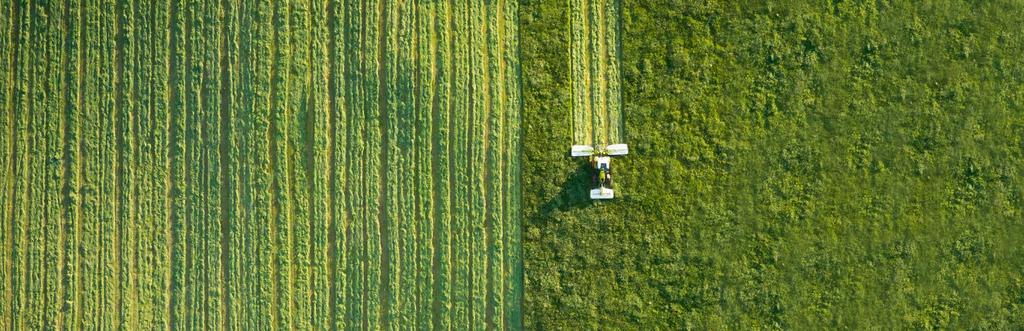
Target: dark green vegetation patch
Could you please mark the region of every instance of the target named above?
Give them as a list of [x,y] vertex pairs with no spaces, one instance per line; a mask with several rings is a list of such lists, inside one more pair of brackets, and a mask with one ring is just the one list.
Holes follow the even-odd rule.
[[566,2],[526,1],[521,9],[524,98],[524,195],[525,325],[529,328],[587,327],[632,328],[805,328],[847,326],[853,328],[1008,328],[1024,326],[1024,117],[1024,34],[1024,5],[1010,1],[945,1],[922,5],[882,2],[770,2],[754,6],[719,2],[642,1],[622,3],[623,99],[626,135],[632,154],[615,162],[618,198],[610,203],[590,203],[591,175],[587,165],[566,156],[572,135],[568,79],[569,61]]

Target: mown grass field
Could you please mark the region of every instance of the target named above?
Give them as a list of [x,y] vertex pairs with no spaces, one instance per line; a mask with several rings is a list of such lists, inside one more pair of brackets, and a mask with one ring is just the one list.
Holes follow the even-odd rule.
[[520,10],[524,96],[524,327],[532,329],[834,329],[1016,329],[1024,325],[1024,77],[1023,5],[1016,1],[948,1],[916,3],[885,1],[773,1],[744,3],[724,1],[612,1],[621,4],[622,110],[630,155],[615,161],[616,201],[593,204],[586,195],[592,184],[589,166],[568,157],[577,107],[576,33],[566,25],[581,15],[579,1],[523,1]]
[[622,116],[621,71],[621,2],[609,0],[573,0],[568,2],[569,13],[566,27],[569,35],[569,68],[568,79],[570,83],[573,139],[571,143],[591,146],[624,143]]
[[391,329],[395,328],[520,329],[520,76],[516,1],[192,1],[62,0],[0,2],[0,145],[0,302],[0,329]]

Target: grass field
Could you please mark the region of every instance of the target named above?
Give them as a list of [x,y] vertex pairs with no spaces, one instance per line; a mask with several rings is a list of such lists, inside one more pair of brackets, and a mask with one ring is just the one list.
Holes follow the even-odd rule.
[[[363,0],[257,1],[0,0],[0,266],[0,330],[67,329],[239,329],[1017,329],[1024,325],[1024,36],[1024,6],[1017,1],[717,1]],[[630,154],[615,161],[616,199],[599,203],[588,200],[593,168],[567,154],[571,144],[629,143]]]
[[567,145],[573,140],[577,106],[576,31],[565,27],[574,18],[587,15],[579,1],[523,1],[520,10],[524,96],[524,327],[531,329],[1015,329],[1024,324],[1024,93],[1024,36],[1014,30],[1024,24],[1024,7],[1017,1],[864,2],[770,1],[756,3],[655,1],[621,2],[622,110],[630,155],[615,161],[616,201],[592,204],[586,192],[593,185],[587,164],[567,157]]
[[0,107],[0,216],[0,302],[0,329],[236,329],[240,330],[354,328],[519,328],[521,287],[520,222],[520,90],[516,1],[195,1],[63,0],[59,1],[0,1]]

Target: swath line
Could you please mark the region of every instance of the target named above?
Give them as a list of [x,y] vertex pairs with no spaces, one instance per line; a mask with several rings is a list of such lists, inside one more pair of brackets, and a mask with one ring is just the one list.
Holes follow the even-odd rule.
[[[452,118],[455,113],[455,98],[457,65],[454,58],[457,53],[448,57],[450,64],[450,72],[448,98],[448,134],[451,140],[453,135],[459,135],[455,131],[454,119]],[[453,151],[453,144],[450,142],[446,144],[448,160],[447,164],[448,174],[448,195],[447,204],[450,222],[451,216],[454,211],[455,167]],[[447,237],[449,241],[447,248],[449,272],[448,279],[450,284],[455,282],[455,260],[454,233],[452,224],[449,222]],[[455,39],[453,33],[453,12],[454,0],[449,0],[447,7],[448,20],[446,25],[447,35],[449,39],[449,51],[455,51]],[[449,312],[447,325],[450,326],[454,323],[456,314]],[[449,290],[451,293],[446,296],[450,302],[454,296],[454,287],[449,285]]]
[[[133,169],[130,192],[132,197],[129,209],[130,214],[134,227],[133,238],[134,238],[131,249],[131,271],[130,286],[133,290],[132,302],[136,304],[140,301],[139,296],[139,258],[140,247],[139,246],[139,210],[141,209],[139,196],[140,196],[139,186],[136,180],[138,177],[134,172],[139,166],[141,152],[140,141],[140,116],[136,115],[131,117],[131,132],[130,136],[133,143],[131,147],[132,158],[132,162],[136,167]],[[138,305],[131,306],[131,311],[129,316],[131,321],[128,325],[137,327],[139,322],[139,316]],[[131,99],[137,101],[141,98],[139,88],[136,83],[132,88]],[[132,1],[130,11],[131,18],[134,19],[138,10],[136,2]],[[132,40],[137,39],[138,30],[133,29]],[[137,104],[133,104],[133,112],[141,108]],[[133,67],[139,65],[133,63]]]
[[[9,154],[6,158],[9,177],[4,180],[5,190],[4,198],[8,198],[6,208],[2,211],[5,215],[4,229],[8,239],[4,244],[6,248],[4,258],[6,262],[4,271],[6,286],[4,296],[8,305],[14,306],[14,282],[16,278],[13,274],[14,270],[14,234],[15,224],[14,209],[16,198],[14,190],[17,148],[21,146],[17,145],[16,133],[18,125],[15,116],[14,104],[15,94],[15,73],[20,71],[20,62],[16,55],[20,53],[22,43],[14,42],[9,54],[5,54],[6,60],[11,63],[7,77],[7,82],[12,82],[2,87],[8,90],[6,104],[8,121],[9,125],[7,134],[9,147]],[[19,2],[13,0],[10,17],[15,21],[11,25],[11,33],[9,34],[11,41],[16,41],[20,35],[21,18]],[[15,307],[7,307],[8,316],[0,316],[7,321],[6,325],[14,328]]]
[[[81,1],[79,12],[79,43],[77,73],[77,78],[78,92],[75,109],[81,111],[84,97],[83,84],[85,56],[84,44],[86,40],[85,17],[86,8],[85,1]],[[75,311],[75,328],[82,329],[83,325],[84,314],[81,312],[84,288],[83,273],[83,259],[81,255],[77,255],[75,271],[76,286],[74,303]],[[77,204],[75,221],[75,243],[81,246],[82,240],[82,228],[81,221],[83,217],[82,207],[83,201],[80,197],[75,201]],[[75,150],[76,155],[74,159],[78,166],[76,170],[77,174],[75,178],[80,180],[83,176],[82,155],[82,144],[79,140]],[[77,120],[77,124],[75,137],[81,138],[82,128],[82,122]],[[74,193],[75,189],[71,188],[69,193]]]
[[[28,250],[28,233],[26,224],[28,217],[24,217],[25,207],[16,208],[16,200],[21,200],[23,205],[28,205],[28,188],[13,188],[12,194],[11,211],[12,217],[10,217],[12,232],[12,270],[9,274],[11,285],[11,315],[11,329],[19,328],[19,324],[24,324],[23,317],[20,313],[25,309],[25,285],[27,281],[26,276],[28,265],[25,250]],[[31,66],[20,63],[27,60],[24,52],[29,52],[18,47],[16,62],[18,71],[19,87],[16,91],[18,103],[25,102],[24,81],[32,79],[32,74],[27,74],[23,71],[31,71]],[[24,178],[13,182],[13,185],[24,187],[30,173],[27,169],[29,153],[24,153],[18,160]],[[21,137],[28,146],[28,133],[30,129],[28,112],[21,112],[20,124],[22,129]],[[16,44],[20,45],[23,40],[25,44],[30,44],[29,34],[19,30]],[[20,12],[20,7],[16,5],[15,12],[19,12],[18,19],[18,25],[29,25],[25,22],[29,14]],[[13,244],[15,231],[20,232],[21,236],[17,245]],[[25,105],[12,105],[11,110],[13,114],[15,108],[20,108]],[[14,269],[13,264],[19,264],[18,269]],[[19,220],[21,224],[16,224],[15,219]],[[18,166],[12,166],[16,171]],[[19,199],[14,195],[21,195]]]
[[[361,303],[361,307],[362,328],[369,328],[369,315],[374,312],[369,312],[369,292],[368,288],[369,282],[369,260],[367,257],[369,250],[369,244],[361,245],[362,251],[361,280],[362,286]],[[367,194],[362,194],[361,222],[362,238],[364,243],[368,243],[369,233],[369,219],[368,212],[369,200]],[[368,192],[370,183],[369,184],[368,172],[377,169],[370,170],[365,166],[369,158],[366,149],[361,149],[362,155],[360,162],[359,161],[362,171],[361,188],[362,192]],[[366,102],[369,101],[366,92],[366,82],[360,81],[360,93],[359,98],[363,103],[360,108],[363,114],[363,119],[365,120],[368,112]],[[361,15],[362,21],[360,33],[360,49],[364,49],[367,47],[366,22],[370,15]],[[366,73],[367,69],[366,59],[360,52],[360,67],[358,71],[361,75]],[[365,143],[368,141],[367,124],[360,127],[361,143]],[[365,0],[361,2],[361,8],[360,13],[365,13],[367,9],[367,4]],[[377,16],[379,16],[381,10],[378,4],[377,11]]]
[[[219,173],[221,186],[220,197],[220,217],[221,235],[220,242],[222,290],[224,303],[221,308],[221,312],[223,324],[221,328],[225,330],[229,329],[232,324],[231,275],[230,268],[231,264],[230,243],[231,228],[230,223],[232,206],[231,201],[231,196],[234,188],[230,180],[230,152],[229,145],[231,141],[229,137],[231,129],[230,123],[232,118],[230,109],[231,85],[230,64],[228,54],[228,29],[230,24],[222,24],[220,39],[220,69],[221,95],[219,136],[220,140],[219,147],[219,155],[221,159]],[[221,22],[229,22],[228,16],[229,0],[221,0],[222,13]]]
[[[441,224],[447,221],[441,217],[441,209],[437,204],[444,203],[450,203],[450,196],[441,201],[440,185],[436,181],[441,177],[440,144],[440,119],[441,107],[440,102],[442,74],[444,74],[441,61],[439,42],[436,38],[432,38],[433,45],[432,50],[435,52],[431,70],[434,84],[433,88],[434,92],[431,108],[432,155],[431,156],[433,189],[432,198],[434,203],[432,216],[434,229],[432,241],[433,255],[431,269],[434,279],[431,304],[432,328],[441,329],[441,312],[442,284],[445,280],[439,280],[439,278],[447,278],[447,274],[441,274],[441,261],[440,257],[442,248],[440,242],[441,234]],[[440,26],[441,20],[435,12],[433,23],[434,30]],[[445,25],[446,31],[450,30],[450,21]],[[450,180],[440,184],[449,185]],[[445,125],[451,125],[449,120]],[[446,5],[445,10],[449,10]],[[449,50],[451,45],[447,45]]]
[[[306,67],[306,91],[307,95],[305,119],[305,163],[306,167],[305,174],[306,180],[307,218],[307,229],[308,233],[306,274],[309,278],[308,282],[307,303],[310,316],[303,316],[309,320],[302,326],[310,326],[317,309],[313,304],[313,298],[316,294],[317,283],[316,273],[313,272],[314,251],[316,222],[317,215],[315,205],[322,205],[315,201],[316,193],[314,175],[317,169],[314,157],[314,151],[316,140],[315,127],[315,116],[318,112],[312,111],[315,106],[315,94],[313,90],[313,67]],[[306,7],[307,18],[306,22],[307,52],[307,64],[313,64],[313,39],[312,0]]]
[[[277,132],[276,109],[276,102],[277,89],[276,78],[279,74],[277,67],[277,38],[278,30],[275,26],[271,31],[270,44],[270,53],[273,62],[270,67],[269,108],[270,116],[267,133],[269,166],[272,174],[271,182],[269,186],[270,196],[270,209],[269,236],[271,244],[270,261],[271,295],[270,309],[271,313],[270,318],[271,325],[277,326],[281,317],[279,312],[280,302],[279,284],[280,262],[278,258],[280,248],[277,238],[279,231],[277,222],[280,215],[280,203],[279,199],[280,181],[277,171],[278,167],[277,156],[279,152],[277,148],[277,140],[273,138]],[[277,25],[278,15],[276,8],[272,8],[271,21]]]
[[[333,57],[336,53],[337,43],[332,30],[329,26],[327,30],[328,39],[327,52],[329,60],[326,61],[327,69],[326,75],[328,86],[328,103],[327,118],[328,123],[327,158],[330,163],[327,170],[328,182],[327,208],[326,215],[328,224],[327,245],[328,310],[329,328],[334,329],[338,328],[337,309],[337,275],[335,257],[338,251],[337,242],[337,235],[338,227],[334,212],[336,197],[337,178],[336,173],[337,157],[334,149],[336,144],[335,139],[337,133],[336,122],[341,121],[340,116],[336,118],[340,114],[337,103],[337,76],[335,72],[336,68]],[[328,2],[327,9],[327,22],[345,21],[337,19],[336,11],[337,2]]]
[[492,239],[490,235],[495,220],[491,217],[491,195],[495,194],[491,188],[494,170],[490,163],[492,159],[492,150],[490,149],[491,119],[493,115],[494,107],[493,89],[490,83],[491,78],[491,35],[494,31],[490,21],[494,5],[484,5],[484,17],[482,17],[484,46],[483,57],[480,61],[484,69],[482,71],[484,76],[482,80],[484,101],[483,105],[484,113],[481,117],[483,123],[482,140],[482,149],[483,183],[481,193],[483,209],[480,216],[484,223],[482,232],[483,240],[483,247],[476,247],[482,251],[484,266],[484,284],[482,296],[484,300],[484,325],[487,329],[494,325],[493,305],[490,299],[492,288],[491,276],[493,272],[493,266],[489,259],[489,253]]
[[[283,318],[288,317],[283,321],[277,323],[287,323],[289,328],[294,328],[295,317],[290,315],[296,312],[296,300],[294,290],[296,290],[297,269],[295,228],[294,205],[301,203],[292,199],[295,195],[295,162],[291,159],[292,150],[291,141],[292,111],[290,107],[291,89],[291,59],[289,56],[284,66],[284,99],[282,109],[285,121],[283,127],[284,136],[283,141],[284,145],[285,190],[288,198],[285,202],[284,211],[287,228],[286,235],[288,260],[287,264],[288,274],[286,294],[288,316],[280,316]],[[292,32],[291,7],[289,2],[284,5],[284,23],[276,23],[283,27],[288,50],[292,48],[290,36]],[[274,11],[275,20],[279,19],[277,7]],[[275,39],[281,37],[275,33]],[[274,54],[275,59],[278,54]]]
[[379,193],[377,197],[378,213],[378,229],[381,253],[379,262],[380,266],[379,283],[380,287],[380,303],[378,309],[378,318],[382,326],[388,319],[387,313],[390,303],[390,285],[388,281],[390,273],[390,251],[388,243],[390,242],[390,223],[386,213],[387,208],[388,182],[387,169],[390,161],[388,151],[390,144],[388,133],[389,121],[387,114],[386,81],[384,56],[387,46],[385,25],[389,17],[384,7],[385,1],[379,1],[378,6],[378,28],[377,55],[378,105],[381,146],[378,183]]
[[[123,258],[122,244],[121,240],[124,235],[124,223],[128,220],[122,217],[124,205],[121,197],[132,199],[124,194],[125,178],[125,165],[127,161],[125,144],[125,132],[127,132],[125,121],[130,117],[129,112],[124,109],[124,100],[126,96],[124,89],[124,59],[125,53],[123,41],[127,38],[123,28],[121,18],[124,14],[124,1],[118,1],[116,8],[116,15],[114,20],[115,50],[114,58],[115,66],[115,89],[117,94],[114,101],[115,143],[115,165],[114,178],[115,188],[114,211],[115,219],[120,220],[115,223],[114,249],[116,253],[115,268],[117,275],[117,293],[113,309],[118,315],[118,327],[125,327],[126,314],[122,308],[123,304],[124,286],[125,280],[121,277],[127,273],[122,272]],[[61,230],[61,238],[63,238],[63,230]]]
[[164,94],[165,100],[165,106],[169,108],[166,115],[165,124],[167,139],[167,156],[165,162],[166,173],[165,180],[164,203],[166,210],[166,221],[165,228],[167,265],[165,279],[165,288],[167,299],[164,315],[169,329],[174,329],[178,319],[174,312],[177,307],[177,297],[174,292],[175,274],[175,237],[174,224],[178,222],[176,215],[177,211],[174,201],[174,191],[178,188],[175,179],[178,175],[173,161],[178,157],[177,143],[178,136],[174,106],[177,102],[179,92],[176,83],[179,79],[177,71],[178,61],[176,54],[178,37],[174,26],[175,22],[175,17],[178,11],[177,0],[170,0],[168,6],[167,18],[168,50],[165,54],[168,63],[166,68],[168,77],[167,85],[168,91]]

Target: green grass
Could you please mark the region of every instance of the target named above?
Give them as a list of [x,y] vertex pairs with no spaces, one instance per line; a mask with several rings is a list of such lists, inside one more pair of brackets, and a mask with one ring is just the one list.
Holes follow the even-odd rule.
[[[1010,329],[1024,325],[1024,103],[1024,38],[1013,29],[1024,25],[1024,6],[1012,1],[923,3],[772,1],[761,3],[589,0],[555,1],[308,1],[304,2],[65,0],[0,1],[0,125],[0,300],[0,329],[156,328],[226,329],[395,327],[554,329],[952,328]],[[586,197],[592,185],[589,165],[567,157],[570,144],[604,140],[630,143],[631,154],[616,161],[616,201],[595,204]]]
[[755,6],[712,1],[681,4],[669,1],[622,4],[623,110],[630,155],[616,162],[617,199],[609,203],[591,203],[585,194],[592,184],[587,166],[566,156],[572,136],[568,11],[566,2],[526,1],[521,9],[524,92],[524,211],[525,327],[530,328],[810,328],[1015,328],[1024,323],[1024,256],[1019,240],[1024,234],[1024,115],[1024,67],[1018,56],[1024,52],[1024,39],[1011,28],[1021,26],[1024,8],[1015,2],[865,3],[769,2]]

